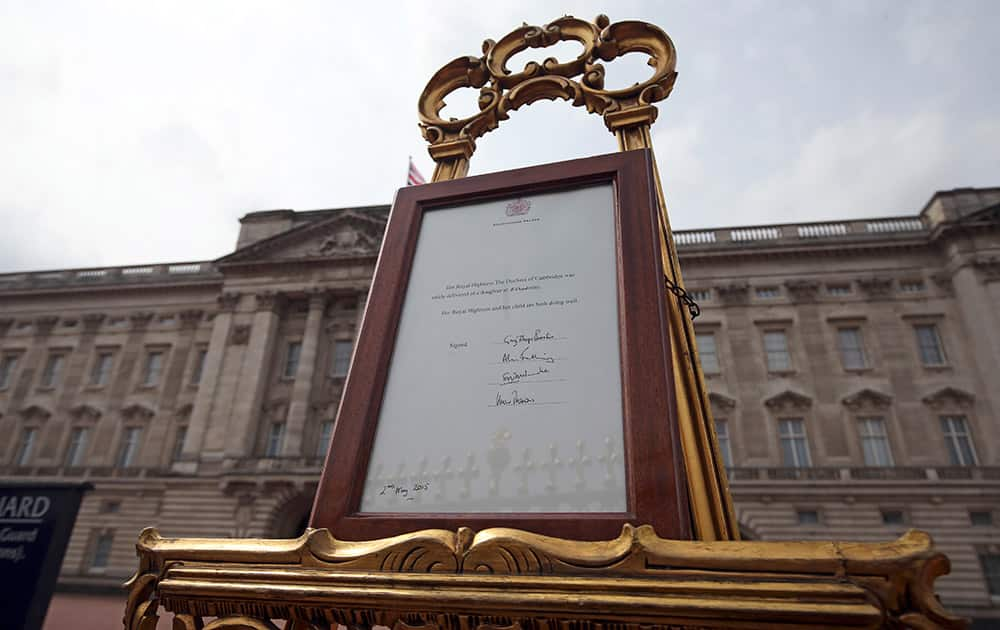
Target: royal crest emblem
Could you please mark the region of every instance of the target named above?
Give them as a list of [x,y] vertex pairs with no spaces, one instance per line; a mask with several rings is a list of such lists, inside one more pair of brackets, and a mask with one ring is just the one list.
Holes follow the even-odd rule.
[[527,214],[531,207],[531,202],[528,200],[520,198],[512,201],[506,205],[506,215],[509,217],[518,216]]

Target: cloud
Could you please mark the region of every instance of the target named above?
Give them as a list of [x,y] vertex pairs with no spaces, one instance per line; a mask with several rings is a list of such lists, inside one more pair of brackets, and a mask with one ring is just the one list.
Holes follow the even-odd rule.
[[946,117],[939,112],[918,112],[905,117],[878,116],[867,113],[851,119],[817,129],[803,145],[797,156],[780,170],[754,184],[733,199],[747,214],[773,222],[815,221],[840,218],[916,213],[936,187],[953,187],[960,184],[944,175],[953,172],[949,165],[955,161],[958,148],[953,130]]

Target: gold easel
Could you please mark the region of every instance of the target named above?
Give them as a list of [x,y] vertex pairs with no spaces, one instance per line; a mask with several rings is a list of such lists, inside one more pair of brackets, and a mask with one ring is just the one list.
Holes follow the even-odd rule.
[[[964,628],[966,621],[948,614],[934,597],[933,580],[949,571],[948,558],[934,551],[929,535],[912,530],[893,543],[740,542],[693,339],[693,325],[678,300],[668,300],[679,418],[695,541],[661,540],[650,527],[624,526],[618,539],[599,542],[564,540],[511,529],[427,530],[384,539],[360,542],[338,541],[326,529],[310,530],[295,540],[162,539],[154,529],[145,530],[138,541],[139,569],[131,581],[124,621],[127,630],[153,629],[160,605],[174,614],[174,629],[275,629],[272,619],[287,620],[289,630],[324,629],[341,624],[359,630],[381,625],[397,630],[586,630],[658,628]],[[419,101],[420,124],[436,164],[434,182],[465,177],[477,139],[500,124],[511,111],[537,100],[561,98],[602,116],[623,150],[651,147],[650,127],[657,117],[655,103],[669,96],[675,77],[675,49],[664,31],[648,23],[631,21],[612,24],[601,15],[592,23],[567,16],[542,27],[522,26],[497,41],[485,41],[483,57],[461,57],[444,66],[431,78]],[[649,80],[624,90],[604,90],[602,64],[633,50],[647,54],[655,71]],[[584,50],[575,61],[530,63],[518,74],[505,69],[510,56],[529,47],[545,47],[562,40],[581,42]],[[658,176],[664,274],[676,297],[683,296],[683,286]],[[480,88],[479,113],[459,121],[439,118],[445,96],[461,87]]]

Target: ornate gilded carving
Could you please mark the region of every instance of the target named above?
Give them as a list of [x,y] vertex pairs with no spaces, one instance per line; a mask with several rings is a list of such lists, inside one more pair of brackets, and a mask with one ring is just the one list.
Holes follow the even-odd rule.
[[945,612],[933,594],[934,579],[948,571],[947,558],[933,551],[929,535],[912,530],[892,543],[738,542],[691,542],[660,539],[649,526],[626,526],[615,540],[588,542],[558,539],[513,529],[461,530],[427,530],[380,540],[354,542],[337,540],[326,530],[310,530],[295,540],[162,539],[154,529],[145,530],[137,543],[141,569],[131,581],[125,619],[127,630],[152,627],[157,603],[175,614],[174,628],[197,628],[202,617],[218,617],[203,628],[270,628],[271,620],[293,620],[296,628],[328,628],[335,624],[367,628],[377,624],[402,630],[427,627],[454,630],[521,627],[598,629],[613,624],[633,630],[648,626],[687,628],[765,627],[778,622],[814,627],[878,627],[963,628],[966,622]]
[[[670,38],[658,27],[644,22],[626,21],[611,24],[607,16],[601,15],[592,23],[567,15],[543,26],[523,25],[496,41],[485,40],[481,57],[460,57],[446,64],[433,75],[419,98],[418,107],[420,126],[425,139],[430,143],[429,152],[438,164],[434,180],[442,179],[438,171],[447,171],[451,177],[464,175],[475,148],[475,140],[495,128],[519,107],[543,99],[563,99],[604,117],[605,123],[612,132],[621,127],[652,123],[658,111],[652,104],[668,97],[676,78],[676,53]],[[609,62],[628,53],[646,54],[653,69],[652,77],[625,89],[605,90],[605,68],[601,61]],[[583,47],[576,59],[564,62],[551,57],[541,63],[529,62],[520,70],[512,71],[507,64],[513,56],[526,49],[547,47],[561,41],[576,41]],[[447,95],[460,88],[480,89],[478,113],[461,119],[439,117]]]

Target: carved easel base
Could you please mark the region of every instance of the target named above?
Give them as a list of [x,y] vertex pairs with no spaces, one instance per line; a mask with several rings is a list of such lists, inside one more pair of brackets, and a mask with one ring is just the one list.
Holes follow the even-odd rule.
[[377,624],[398,630],[495,630],[499,628],[550,630],[669,628],[965,628],[965,620],[947,614],[933,594],[933,580],[949,571],[948,558],[934,551],[929,535],[915,530],[890,543],[778,542],[691,542],[660,539],[651,528],[625,526],[617,540],[595,542],[563,540],[511,529],[427,530],[380,540],[357,542],[335,540],[327,530],[311,530],[295,540],[164,539],[153,529],[145,530],[137,543],[141,569],[127,584],[130,590],[124,621],[127,630],[154,628],[159,606],[174,614],[174,629],[275,628],[271,620],[287,620],[289,629],[368,628]]

